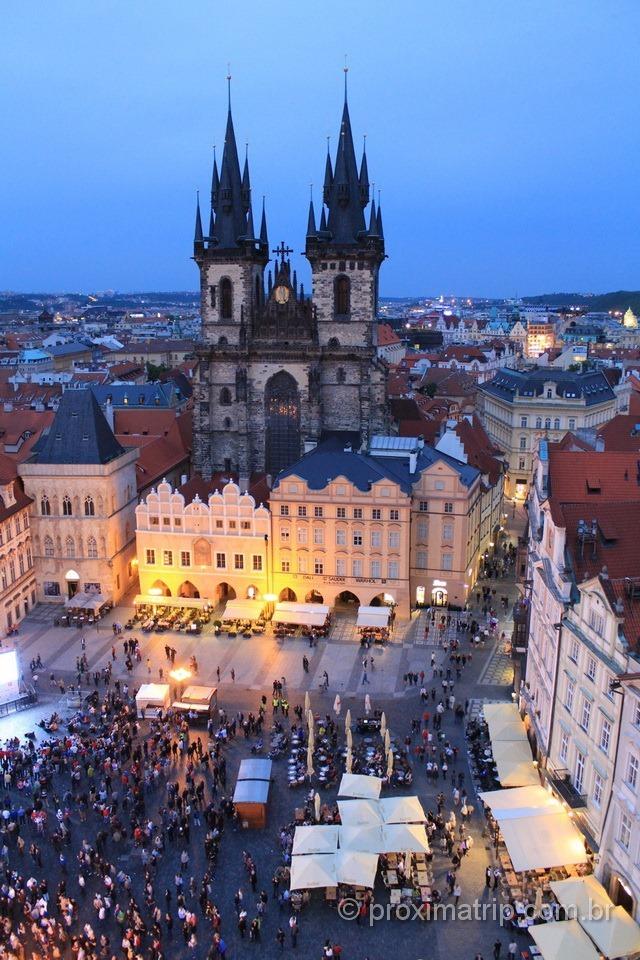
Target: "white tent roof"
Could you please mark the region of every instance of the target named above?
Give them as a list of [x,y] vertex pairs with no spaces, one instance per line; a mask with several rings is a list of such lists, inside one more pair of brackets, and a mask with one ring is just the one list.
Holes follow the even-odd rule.
[[540,781],[537,771],[533,764],[533,758],[529,744],[527,740],[523,741],[500,741],[492,742],[493,757],[497,767],[499,780],[503,787],[515,787],[533,785],[539,785]]
[[339,882],[370,888],[374,887],[378,863],[378,855],[359,851],[347,850],[339,850],[336,856],[336,875]]
[[483,710],[487,724],[492,745],[499,741],[518,741],[527,742],[526,729],[515,704],[511,703],[500,703],[498,704],[485,704]]
[[401,824],[385,824],[382,828],[382,853],[401,852],[414,853],[429,852],[429,845],[424,824],[403,823]]
[[148,605],[152,606],[202,609],[211,605],[211,601],[207,598],[195,598],[154,595],[146,594],[148,595],[136,595],[134,602],[135,605]]
[[378,799],[382,788],[382,779],[377,777],[355,774],[348,774],[344,773],[342,777],[339,790],[338,795],[344,797],[362,798],[369,799]]
[[274,614],[271,621],[276,622],[310,626],[323,626],[329,614],[329,607],[325,605],[311,603],[307,604],[288,602],[277,603]]
[[528,930],[542,953],[544,960],[565,960],[568,956],[573,960],[600,960],[600,955],[587,935],[576,920],[568,920],[530,926]]
[[533,786],[525,786],[516,788],[484,792],[478,794],[484,803],[490,807],[495,819],[504,820],[509,818],[536,817],[543,815],[554,815],[563,810],[561,803],[553,797],[551,793],[539,785]]
[[382,824],[382,816],[379,805],[383,802],[366,799],[353,799],[351,800],[338,800],[338,807],[342,824],[344,826],[373,826]]
[[306,825],[296,827],[295,831],[292,851],[292,855],[336,853],[338,844],[338,827],[333,825]]
[[208,705],[217,692],[217,688],[213,686],[197,685],[189,685],[184,691],[181,697],[182,702],[192,702],[196,704],[200,703]]
[[580,920],[590,915],[594,905],[605,908],[613,903],[605,889],[593,875],[588,875],[584,877],[573,877],[560,881],[551,881],[550,886],[556,898],[561,905],[566,908],[572,918]]
[[581,925],[595,943],[601,952],[607,957],[621,957],[637,953],[640,949],[640,927],[632,917],[620,906],[615,906],[609,911],[608,916],[604,916],[600,919],[581,920]]
[[383,852],[382,829],[379,825],[371,826],[361,825],[359,826],[343,826],[339,827],[339,844],[341,849],[372,853],[377,854]]
[[254,620],[259,619],[263,612],[265,605],[265,600],[247,599],[228,600],[220,620]]
[[337,887],[336,866],[336,854],[326,854],[294,855],[291,860],[290,877],[290,890],[328,887]]
[[499,819],[500,829],[516,872],[535,869],[546,869],[563,865],[584,863],[586,859],[584,839],[567,814],[563,810],[556,814],[531,817],[527,816],[509,819]]
[[141,703],[163,705],[169,701],[170,695],[170,687],[166,684],[160,684],[149,683],[141,685],[136,695],[136,702]]
[[389,622],[391,612],[391,608],[386,606],[360,606],[358,610],[357,621],[357,627],[387,627]]
[[416,823],[425,822],[427,818],[420,802],[417,796],[409,796],[407,797],[399,797],[385,798],[379,801],[382,818],[385,823]]
[[640,951],[640,927],[622,907],[615,907],[604,887],[592,874],[588,876],[557,881],[550,884],[553,893],[572,918],[577,919],[603,954],[608,957],[620,957]]

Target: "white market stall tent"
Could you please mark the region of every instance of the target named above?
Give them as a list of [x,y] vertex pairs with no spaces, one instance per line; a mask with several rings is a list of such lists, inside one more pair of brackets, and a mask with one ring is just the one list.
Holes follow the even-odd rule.
[[557,921],[528,927],[528,931],[536,943],[542,953],[544,960],[590,960],[600,960],[600,954],[580,925],[575,919],[566,921]]
[[499,741],[515,741],[528,742],[525,725],[520,716],[517,705],[510,703],[500,703],[494,704],[486,703],[482,708],[492,744]]
[[550,792],[538,784],[534,786],[526,786],[518,788],[497,790],[479,793],[480,799],[491,809],[493,816],[497,819],[506,819],[510,817],[520,818],[525,816],[534,817],[539,816],[545,812],[555,813],[563,809],[561,804]]
[[167,684],[146,683],[141,685],[136,695],[136,712],[138,717],[144,718],[146,709],[150,708],[156,710],[160,708],[164,710],[168,708],[170,701],[170,686]]
[[185,689],[180,698],[172,703],[172,708],[183,714],[188,713],[197,715],[203,719],[212,715],[217,705],[217,688],[203,685],[191,685]]
[[298,603],[287,601],[277,603],[271,622],[313,627],[323,627],[329,615],[330,609],[327,605],[311,603]]
[[345,773],[342,777],[337,796],[344,797],[378,800],[382,786],[382,778],[372,776],[356,774],[349,774]]
[[356,626],[358,627],[383,628],[388,627],[391,614],[391,608],[387,606],[360,606],[358,610]]
[[530,746],[528,741],[505,740],[507,741],[492,741],[492,752],[500,782],[503,787],[515,787],[540,785],[540,780],[537,769],[534,765]]
[[228,601],[222,614],[220,619],[223,621],[244,620],[257,620],[261,618],[265,607],[265,601],[257,599],[234,599]]

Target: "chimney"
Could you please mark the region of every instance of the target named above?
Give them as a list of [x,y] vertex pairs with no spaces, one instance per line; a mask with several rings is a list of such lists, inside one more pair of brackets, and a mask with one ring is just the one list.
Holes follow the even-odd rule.
[[115,432],[114,421],[114,416],[113,405],[110,397],[108,397],[105,404],[104,413],[106,419],[112,431]]
[[188,481],[188,475],[186,474],[182,474],[181,477],[180,481],[180,485],[185,485]]
[[417,442],[418,450],[423,450],[425,445],[425,443],[423,435],[421,435],[417,438]]
[[417,463],[418,455],[417,451],[411,451],[409,455],[409,471],[411,475],[415,474],[417,467]]
[[605,448],[605,443],[603,435],[597,434],[595,441],[595,452],[604,452]]
[[609,578],[607,565],[603,565],[600,575],[602,580],[608,580]]

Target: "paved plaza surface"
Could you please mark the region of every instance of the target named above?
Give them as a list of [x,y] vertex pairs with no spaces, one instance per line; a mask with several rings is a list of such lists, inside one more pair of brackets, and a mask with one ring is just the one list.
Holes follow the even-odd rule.
[[[40,741],[44,735],[35,724],[56,709],[69,713],[57,683],[72,684],[84,637],[90,672],[113,662],[113,681],[128,682],[130,690],[168,668],[163,647],[168,643],[177,649],[176,665],[185,665],[193,654],[199,661],[198,681],[219,685],[219,702],[229,716],[258,709],[261,694],[268,696],[265,741],[271,724],[271,681],[286,677],[286,690],[292,709],[308,689],[315,714],[331,714],[336,691],[342,697],[342,718],[349,707],[354,718],[363,713],[365,692],[370,695],[373,708],[385,710],[393,739],[401,741],[411,733],[411,720],[423,717],[418,687],[404,683],[405,673],[425,671],[425,687],[441,692],[439,676],[434,679],[430,664],[433,653],[438,671],[449,664],[443,645],[423,639],[427,613],[416,613],[410,622],[396,626],[391,644],[371,650],[376,662],[368,685],[363,685],[362,651],[356,637],[354,615],[338,615],[332,635],[312,650],[300,639],[276,641],[270,633],[250,639],[203,635],[124,633],[114,640],[110,621],[125,622],[128,610],[119,608],[96,629],[54,628],[51,609],[39,606],[21,628],[18,643],[23,669],[39,654],[44,664],[38,675],[40,702],[35,709],[0,720],[0,739],[35,730]],[[288,933],[289,911],[281,912],[272,897],[271,877],[282,861],[278,836],[281,827],[291,821],[308,788],[288,788],[285,758],[275,759],[266,830],[234,830],[227,821],[209,898],[220,910],[227,957],[275,957],[282,954],[275,935],[280,924],[287,932],[284,953],[320,959],[326,937],[342,946],[344,960],[381,960],[399,952],[409,960],[427,957],[437,960],[473,960],[477,953],[490,960],[496,938],[502,941],[503,956],[513,935],[502,929],[490,908],[487,920],[379,920],[371,926],[343,920],[324,901],[323,891],[312,891],[311,903],[302,910],[298,943],[293,949]],[[508,665],[499,639],[502,631],[510,632],[510,611],[517,587],[507,580],[494,583],[498,596],[508,595],[511,602],[494,639],[474,652],[454,690],[457,702],[468,702],[474,713],[483,700],[509,699],[511,691]],[[84,824],[71,803],[72,838],[67,879],[68,893],[81,903],[81,922],[90,921],[98,934],[104,930],[111,938],[111,954],[122,956],[119,932],[112,916],[100,923],[91,902],[99,880],[90,876],[84,898],[78,886],[74,853],[84,838],[93,844],[101,822],[93,812]],[[485,868],[492,863],[492,847],[484,835],[479,801],[472,799],[475,810],[468,823],[474,846],[460,867],[461,904],[493,904],[494,892],[485,887]],[[162,956],[199,960],[211,955],[212,929],[201,913],[197,897],[187,896],[187,906],[198,914],[197,946],[187,948],[177,918],[170,942],[163,927]],[[145,919],[141,850],[128,839],[107,839],[105,857],[132,877],[133,889]],[[240,939],[232,896],[241,886],[249,921],[256,915],[257,897],[263,888],[269,896],[259,944]],[[451,782],[427,780],[423,765],[414,762],[414,785],[407,792],[418,794],[426,810],[436,810],[436,795],[443,790],[446,815],[453,807]],[[26,851],[21,860],[12,845],[7,855],[12,868],[47,876],[52,890],[60,877],[58,854],[48,842],[42,842],[43,870],[34,867]],[[164,889],[173,890],[183,842],[168,842],[156,872],[155,895],[164,910]],[[466,758],[464,726],[447,710],[443,726],[446,737],[460,750],[454,773],[463,772],[466,790],[473,791]],[[198,890],[206,865],[203,844],[206,825],[191,827],[187,876],[194,876]],[[251,742],[240,735],[225,747],[228,786],[217,795],[231,794],[240,760],[250,755]],[[146,815],[159,825],[166,798],[165,779],[145,794]],[[133,635],[140,639],[142,658],[130,676],[125,668],[121,641]],[[445,874],[451,862],[434,844],[434,886],[446,893]],[[254,894],[242,863],[245,849],[257,862],[257,888]],[[177,759],[170,767],[166,778],[184,784],[185,761]],[[380,904],[388,904],[388,892],[379,884],[375,892]],[[329,674],[329,690],[322,694],[318,687],[324,670]],[[65,774],[53,784],[59,797],[66,791]],[[336,787],[320,792],[324,802],[336,799]],[[469,634],[461,634],[461,652],[470,652]],[[47,798],[51,822],[55,823],[54,795]],[[205,804],[212,799],[210,779],[206,774]],[[10,798],[18,804],[25,797],[11,789]],[[310,658],[310,673],[303,672],[302,656]],[[28,851],[32,827],[24,828]],[[190,735],[202,737],[206,746],[207,733],[199,730]],[[140,955],[151,956],[149,941]],[[400,792],[384,788],[383,797]],[[525,935],[518,943],[523,949],[529,940]],[[221,668],[221,682],[217,684],[216,668]],[[343,725],[340,721],[340,743],[344,742]],[[116,660],[112,662],[112,645],[115,641]],[[420,735],[413,733],[412,749]]]

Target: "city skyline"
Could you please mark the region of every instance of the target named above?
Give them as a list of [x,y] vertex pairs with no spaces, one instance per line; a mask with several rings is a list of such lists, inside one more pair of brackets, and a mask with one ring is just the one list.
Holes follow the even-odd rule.
[[293,249],[299,276],[309,290],[309,270],[302,256],[310,182],[319,207],[327,135],[335,151],[341,111],[343,55],[348,51],[350,109],[358,151],[367,133],[367,152],[382,198],[389,258],[381,273],[381,296],[417,296],[423,292],[500,297],[568,290],[597,291],[633,288],[640,243],[633,227],[640,194],[633,163],[638,134],[627,126],[638,67],[619,52],[640,23],[639,11],[630,3],[618,3],[614,16],[595,3],[518,9],[496,1],[484,21],[468,2],[452,10],[406,3],[406,18],[358,3],[345,10],[329,2],[321,15],[284,3],[279,23],[264,11],[252,10],[250,31],[237,12],[222,20],[203,2],[178,15],[162,2],[153,21],[120,3],[88,11],[73,2],[30,21],[16,13],[5,16],[9,50],[0,102],[7,118],[7,142],[0,168],[5,189],[0,288],[16,290],[195,290],[196,270],[189,261],[196,188],[207,199],[214,142],[222,149],[227,97],[225,74],[231,61],[233,114],[239,146],[249,141],[255,217],[265,193],[272,247],[283,238]]

